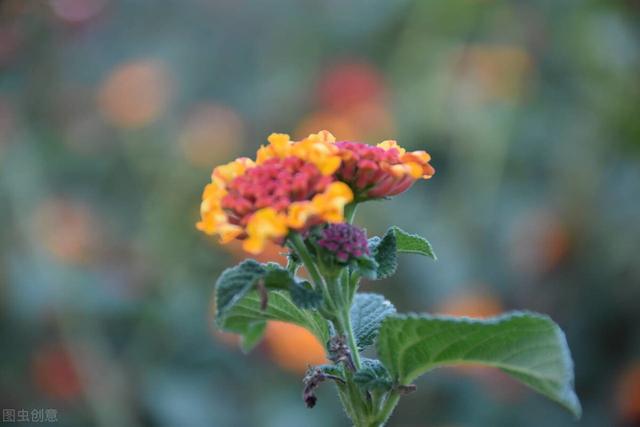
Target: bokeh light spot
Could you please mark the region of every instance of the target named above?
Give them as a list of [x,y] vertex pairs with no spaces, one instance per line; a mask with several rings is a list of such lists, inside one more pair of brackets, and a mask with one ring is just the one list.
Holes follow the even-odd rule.
[[382,75],[372,65],[362,62],[351,61],[337,64],[327,69],[320,81],[318,87],[320,101],[323,108],[338,110],[348,109],[359,104],[374,102],[382,98],[385,92],[385,87]]
[[179,142],[186,159],[192,164],[197,166],[208,167],[232,157],[239,151],[244,139],[245,132],[243,120],[235,111],[223,105],[209,104],[200,104],[188,116],[179,137]]
[[305,329],[299,326],[283,322],[276,321],[272,321],[268,323],[265,335],[265,341],[271,357],[281,367],[293,373],[300,374],[305,372],[309,365],[317,365],[327,363],[326,357],[323,345],[319,342],[315,336]]
[[49,253],[62,262],[72,264],[84,264],[94,259],[99,253],[102,231],[102,227],[95,215],[88,206],[82,203],[68,200],[63,198],[50,198],[42,202],[36,210],[32,219],[33,228],[38,235],[42,245]]
[[172,81],[164,67],[160,62],[145,59],[122,64],[114,69],[103,83],[99,92],[98,101],[100,109],[104,115],[113,125],[123,128],[137,128],[142,127],[158,119],[167,109],[170,98]]
[[445,300],[438,308],[437,313],[452,316],[464,316],[474,318],[486,318],[496,316],[503,312],[503,306],[498,297],[488,292],[468,291],[454,296]]
[[68,401],[78,397],[82,390],[80,379],[70,354],[68,350],[61,345],[57,344],[51,344],[38,349],[34,355],[31,362],[31,372],[33,381],[38,389],[49,398]]

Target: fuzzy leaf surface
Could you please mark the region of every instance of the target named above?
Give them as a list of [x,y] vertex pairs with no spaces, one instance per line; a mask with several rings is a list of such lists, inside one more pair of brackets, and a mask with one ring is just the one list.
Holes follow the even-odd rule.
[[255,322],[248,322],[243,329],[243,331],[239,334],[241,337],[240,346],[243,353],[248,353],[259,344],[263,337],[266,329],[266,321],[257,321]]
[[396,312],[395,307],[387,300],[382,295],[370,293],[356,293],[350,312],[352,325],[356,339],[357,345],[361,349],[373,344],[378,334],[378,331],[383,320],[388,316]]
[[354,380],[362,390],[369,391],[383,391],[383,392],[391,390],[393,386],[392,380],[387,370],[380,361],[373,359],[365,359],[362,360],[362,366],[354,375]]
[[561,405],[578,417],[581,413],[581,407],[574,390],[574,379],[573,364],[564,333],[549,317],[532,313],[516,312],[491,319],[477,320],[439,316],[393,315],[386,318],[381,326],[377,344],[379,357],[395,380],[405,386],[421,375],[438,367],[469,364],[478,364],[497,368]]
[[416,234],[412,234],[405,231],[396,226],[394,226],[390,229],[395,236],[396,240],[397,252],[410,253],[427,256],[435,260],[438,259],[437,258],[431,245],[428,240],[423,237]]
[[369,248],[372,255],[377,264],[377,268],[375,272],[375,279],[384,279],[393,276],[397,269],[398,264],[397,257],[396,235],[390,230],[381,238],[376,236],[369,239]]
[[233,267],[226,269],[218,279],[215,286],[216,290],[216,302],[218,317],[222,316],[236,304],[264,278],[267,273],[265,266],[252,259],[248,259]]
[[268,292],[268,305],[264,311],[261,307],[261,297],[257,291],[250,292],[222,315],[218,315],[217,321],[219,326],[226,331],[238,333],[245,333],[247,326],[256,322],[263,322],[269,320],[282,321],[304,327],[316,336],[324,346],[329,338],[329,329],[327,321],[315,311],[301,309],[293,302],[288,292],[276,290]]
[[302,281],[298,282],[294,281],[289,285],[289,290],[292,300],[299,308],[306,309],[315,309],[319,307],[323,299],[322,294],[319,290],[314,289],[308,281]]

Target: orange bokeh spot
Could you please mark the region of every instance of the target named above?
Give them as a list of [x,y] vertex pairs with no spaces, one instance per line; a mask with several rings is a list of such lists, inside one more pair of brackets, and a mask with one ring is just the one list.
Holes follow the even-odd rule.
[[496,316],[503,312],[503,307],[498,298],[488,293],[472,292],[466,292],[449,299],[445,301],[437,310],[438,313],[453,316],[463,316],[475,318],[486,318]]
[[61,400],[72,400],[80,395],[82,388],[81,383],[72,359],[67,349],[60,345],[50,345],[43,348],[39,349],[32,359],[31,364],[31,371],[33,381],[40,391],[50,398]]
[[635,423],[640,423],[640,361],[638,361],[623,372],[618,382],[616,393],[616,404],[618,412],[621,418],[630,425],[638,425]]
[[197,166],[204,166],[209,167],[213,164],[220,163],[225,159],[232,157],[238,150],[244,139],[244,125],[240,116],[234,111],[226,106],[213,104],[203,104],[196,107],[187,118],[179,138],[179,142],[183,152],[188,161]]
[[396,130],[395,119],[389,110],[387,105],[383,103],[370,102],[357,105],[350,109],[346,114],[348,118],[354,125],[360,135],[359,141],[372,141],[385,140],[396,134]]
[[571,240],[569,232],[565,224],[555,212],[547,209],[541,209],[525,213],[514,225],[511,230],[510,255],[512,264],[517,271],[527,274],[542,274],[550,271],[564,260],[569,253],[571,246]]
[[345,62],[330,67],[321,78],[318,87],[319,108],[304,118],[296,129],[295,135],[302,137],[314,132],[318,129],[325,129],[337,136],[337,140],[356,141],[381,140],[389,139],[395,132],[395,120],[388,107],[385,84],[382,74],[370,64],[359,62]]
[[393,117],[385,105],[377,103],[358,104],[342,112],[322,110],[310,114],[303,119],[296,130],[295,135],[300,136],[314,132],[318,129],[325,129],[335,135],[338,140],[353,141],[368,141],[383,140],[394,134],[395,122]]
[[39,205],[32,220],[40,242],[46,250],[61,261],[72,264],[81,264],[91,261],[97,254],[100,243],[102,231],[94,214],[87,205],[81,203],[60,198],[52,198],[44,201]]
[[171,82],[168,73],[160,63],[153,60],[137,60],[119,66],[112,71],[100,88],[98,99],[100,109],[106,118],[114,125],[124,128],[138,128],[146,125],[157,119],[166,109],[169,103]]
[[298,374],[304,373],[307,369],[309,365],[317,365],[327,363],[324,347],[315,336],[305,329],[299,326],[278,321],[270,321],[267,326],[265,337],[265,341],[271,358],[281,367],[291,372]]
[[[265,247],[262,253],[250,256],[253,258],[262,263],[275,262],[282,265],[286,264],[286,257],[287,249],[270,241],[265,243]],[[236,240],[224,245],[224,248],[228,249],[234,258],[238,260],[243,260],[247,258],[247,254],[244,250],[242,241]]]
[[318,94],[322,107],[331,110],[345,110],[364,103],[378,102],[384,97],[385,91],[385,86],[382,75],[372,65],[362,62],[357,62],[352,62],[340,63],[329,68],[322,77],[318,86]]
[[302,138],[307,135],[317,132],[317,129],[325,129],[335,135],[340,140],[358,140],[362,136],[359,130],[349,118],[343,114],[327,111],[319,111],[310,114],[303,119],[293,134],[297,137]]

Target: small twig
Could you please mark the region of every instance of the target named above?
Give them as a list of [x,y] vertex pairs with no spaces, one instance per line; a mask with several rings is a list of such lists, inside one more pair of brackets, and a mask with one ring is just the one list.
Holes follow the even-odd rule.
[[344,363],[349,370],[356,372],[356,367],[353,360],[351,352],[344,336],[333,336],[329,342],[329,359],[335,364]]
[[264,280],[260,280],[257,285],[257,289],[260,296],[260,305],[261,311],[265,311],[267,309],[268,305],[268,294],[267,290],[265,286]]
[[399,393],[400,394],[404,396],[414,392],[417,390],[417,386],[414,384],[411,384],[407,385],[399,385],[396,387]]
[[317,396],[315,395],[315,391],[319,386],[320,384],[328,379],[333,380],[345,385],[345,381],[341,378],[335,375],[329,374],[324,372],[318,368],[309,367],[308,371],[303,380],[305,386],[303,390],[303,399],[308,408],[313,408],[317,401]]

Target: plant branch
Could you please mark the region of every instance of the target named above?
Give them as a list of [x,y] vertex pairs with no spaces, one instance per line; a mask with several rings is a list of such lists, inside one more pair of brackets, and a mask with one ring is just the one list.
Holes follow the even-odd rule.
[[[352,323],[350,310],[357,285],[357,279],[354,284],[346,268],[337,276],[328,276],[321,274],[326,268],[317,264],[299,233],[290,233],[288,240],[290,245],[299,257],[308,273],[315,287],[322,290],[325,301],[325,308],[321,311],[322,315],[332,322],[336,331],[336,338],[342,337],[344,350],[349,360],[345,372],[344,384],[337,383],[340,399],[346,412],[356,427],[363,427],[382,426],[395,407],[399,395],[390,395],[384,403],[383,407],[378,413],[378,405],[373,405],[372,401],[366,397],[354,381],[354,374],[362,365],[359,351]],[[356,204],[346,206],[345,217],[351,222],[355,214]]]
[[322,289],[323,296],[328,307],[331,311],[335,310],[335,304],[329,292],[329,289],[316,264],[312,258],[300,234],[294,232],[289,235],[288,239],[294,249],[301,260],[305,268],[309,274],[316,288]]
[[386,400],[377,417],[370,427],[381,427],[385,425],[388,420],[395,409],[398,403],[401,396],[400,392],[393,390],[389,395]]
[[349,347],[356,370],[360,369],[361,363],[359,352],[352,326],[350,315],[350,310],[348,307],[343,311],[341,321],[343,324],[344,333],[346,338],[347,344]]

